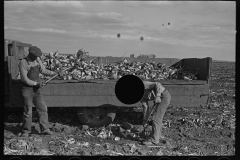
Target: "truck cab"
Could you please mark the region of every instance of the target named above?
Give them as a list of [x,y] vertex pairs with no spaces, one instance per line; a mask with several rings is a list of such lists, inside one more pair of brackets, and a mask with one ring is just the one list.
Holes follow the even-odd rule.
[[14,80],[17,80],[19,72],[18,66],[19,60],[26,57],[28,54],[28,48],[32,45],[30,44],[24,43],[17,41],[6,39],[4,41],[4,58],[5,76],[5,85],[4,83],[5,89],[5,106],[12,106],[13,103],[10,103],[10,100],[13,95],[12,88],[11,84],[12,84]]

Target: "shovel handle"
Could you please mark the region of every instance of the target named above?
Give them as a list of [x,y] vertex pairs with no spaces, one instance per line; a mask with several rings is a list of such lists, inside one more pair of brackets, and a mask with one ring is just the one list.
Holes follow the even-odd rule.
[[153,112],[158,104],[159,103],[154,103],[154,104],[147,118],[147,122],[144,127],[143,125],[144,128],[143,131],[145,133],[147,129],[150,124],[149,125],[150,121],[149,123],[150,119],[150,118]]
[[[46,81],[45,80],[45,85],[50,81],[59,75],[57,74],[55,75]],[[65,71],[73,67],[68,67],[70,68],[67,68],[61,71]]]
[[57,74],[55,75],[46,81],[45,80],[45,84],[46,84],[53,79],[59,75]]
[[155,102],[148,116],[147,121],[148,122],[149,121],[152,114],[158,104],[156,103]]

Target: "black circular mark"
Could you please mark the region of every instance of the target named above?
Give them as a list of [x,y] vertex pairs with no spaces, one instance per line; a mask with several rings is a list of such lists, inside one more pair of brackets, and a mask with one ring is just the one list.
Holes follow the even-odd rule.
[[134,75],[126,75],[122,77],[121,77],[117,82],[115,86],[115,93],[118,100],[125,104],[129,104],[128,105],[137,103],[138,102],[141,100],[144,94],[144,85],[141,79],[138,77]]
[[8,160],[23,160],[21,158],[17,157],[13,157]]
[[187,160],[201,160],[199,158],[195,157],[191,157]]
[[222,157],[217,160],[230,160],[230,159],[226,157]]

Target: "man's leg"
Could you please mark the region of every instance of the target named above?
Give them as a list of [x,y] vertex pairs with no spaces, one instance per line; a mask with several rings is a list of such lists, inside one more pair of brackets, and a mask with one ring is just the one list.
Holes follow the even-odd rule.
[[36,107],[37,113],[38,111],[39,120],[40,128],[41,132],[44,132],[48,130],[49,128],[48,116],[47,107],[44,101],[43,94],[42,96],[41,89],[38,89],[35,93],[35,95],[33,101],[33,102]]
[[23,87],[21,90],[21,94],[22,92],[24,106],[23,119],[22,132],[25,133],[31,133],[32,117],[32,113],[33,99],[33,95],[34,95],[33,91],[31,87]]
[[168,91],[165,91],[163,94],[162,102],[161,103],[157,105],[156,111],[153,115],[152,126],[152,139],[157,143],[159,143],[159,139],[162,135],[162,121],[166,111],[170,103],[171,97],[171,96]]
[[141,104],[142,102],[143,112],[143,120],[147,120],[146,117],[148,117],[150,113],[150,111],[148,101],[142,101]]
[[168,91],[165,91],[163,94],[162,102],[156,106],[156,111],[153,115],[152,124],[152,131],[150,135],[150,139],[143,142],[143,144],[148,145],[152,145],[154,142],[155,144],[159,143],[159,139],[162,133],[162,122],[163,118],[168,106],[169,106],[171,98],[171,96]]

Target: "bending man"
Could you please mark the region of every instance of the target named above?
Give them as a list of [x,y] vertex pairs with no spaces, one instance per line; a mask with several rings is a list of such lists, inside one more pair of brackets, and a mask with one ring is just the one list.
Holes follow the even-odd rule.
[[162,133],[162,121],[165,113],[170,103],[171,97],[170,93],[158,82],[155,82],[143,81],[145,89],[144,95],[141,101],[143,106],[144,112],[143,126],[144,125],[146,125],[147,121],[148,120],[146,118],[149,113],[150,115],[149,110],[148,101],[154,100],[155,102],[156,104],[157,102],[156,110],[153,114],[153,117],[151,123],[152,127],[152,131],[150,135],[150,138],[142,142],[145,145],[149,145],[158,144],[161,137],[162,138],[163,138]]

